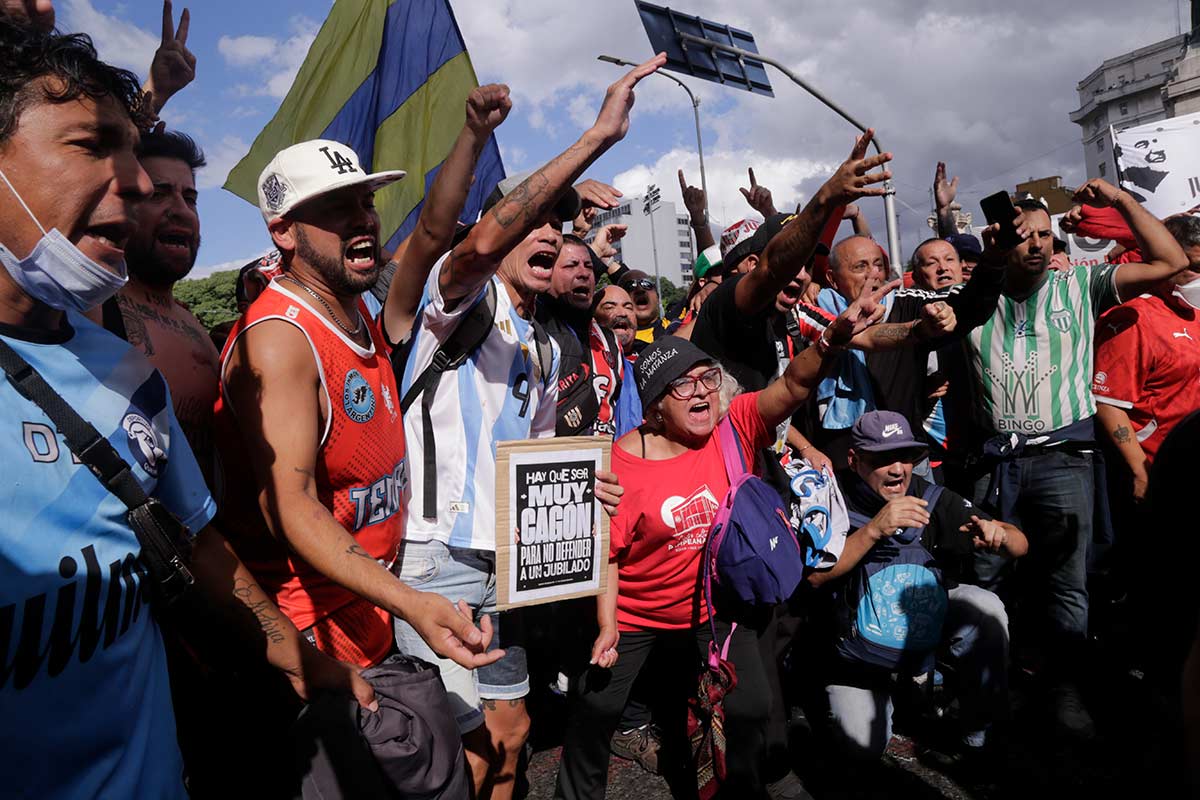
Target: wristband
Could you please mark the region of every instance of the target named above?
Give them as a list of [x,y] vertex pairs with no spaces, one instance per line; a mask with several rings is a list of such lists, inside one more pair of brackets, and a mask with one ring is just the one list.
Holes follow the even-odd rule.
[[845,345],[836,345],[829,341],[826,335],[830,329],[827,327],[817,339],[817,347],[819,354],[823,357],[833,354],[839,354],[845,350]]

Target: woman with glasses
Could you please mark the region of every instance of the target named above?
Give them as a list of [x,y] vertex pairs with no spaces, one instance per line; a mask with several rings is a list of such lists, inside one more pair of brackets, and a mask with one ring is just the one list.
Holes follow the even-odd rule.
[[[742,394],[723,404],[733,382],[709,355],[681,337],[662,336],[643,351],[634,368],[644,412],[643,424],[615,442],[611,464],[626,492],[612,521],[608,592],[597,600],[598,634],[591,655],[591,666],[572,682],[573,707],[565,738],[556,796],[562,798],[602,798],[605,792],[610,741],[631,688],[652,650],[662,648],[675,664],[665,666],[664,673],[674,676],[660,692],[664,745],[659,762],[670,781],[685,742],[687,696],[692,693],[712,636],[700,582],[702,556],[716,512],[729,487],[715,426],[726,411],[747,455],[756,453],[774,440],[776,427],[804,403],[819,381],[825,361],[882,315],[880,300],[898,281],[859,299],[828,327],[818,344],[793,359],[783,375],[760,392]],[[724,699],[728,776],[723,789],[724,796],[744,798],[764,797],[761,769],[765,754],[765,726],[771,699],[754,631],[740,626],[733,634],[728,657],[737,671],[737,687]],[[690,786],[679,785],[675,793],[695,793],[695,775],[681,776]],[[731,626],[717,615],[717,636],[723,640]]]

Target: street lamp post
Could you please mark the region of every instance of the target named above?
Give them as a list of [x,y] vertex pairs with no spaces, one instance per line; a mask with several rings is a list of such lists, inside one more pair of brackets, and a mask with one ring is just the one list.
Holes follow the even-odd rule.
[[660,191],[655,185],[651,184],[647,188],[643,206],[644,214],[650,218],[652,239],[652,251],[655,273],[655,281],[656,293],[659,302],[660,318],[665,314],[662,299],[662,291],[657,252],[657,239],[653,212],[657,209],[660,199]]
[[[668,73],[660,70],[654,74],[671,80],[683,88],[690,98],[694,113],[701,182],[705,197],[704,218],[705,224],[708,224],[708,196],[702,146],[701,130],[699,112],[700,101],[686,84]],[[620,66],[632,67],[639,65],[634,62],[609,55],[599,55],[598,60]]]

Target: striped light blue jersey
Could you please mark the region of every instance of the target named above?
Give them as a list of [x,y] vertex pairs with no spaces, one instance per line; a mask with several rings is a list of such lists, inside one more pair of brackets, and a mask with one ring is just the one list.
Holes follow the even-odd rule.
[[[495,448],[498,441],[551,437],[555,434],[559,348],[553,343],[552,365],[542,374],[531,322],[516,314],[502,281],[493,276],[498,301],[493,328],[485,340],[458,370],[443,374],[431,412],[432,429],[436,436],[436,476],[425,475],[422,399],[418,398],[404,416],[406,443],[411,473],[411,496],[405,539],[415,541],[439,540],[451,546],[489,551],[495,550]],[[414,324],[412,348],[403,371],[400,393],[402,398],[428,365],[441,342],[446,340],[478,297],[465,299],[448,312],[438,282],[445,255],[430,272]],[[436,517],[426,516],[424,486],[427,479],[438,481]]]
[[[162,639],[146,604],[138,541],[126,521],[126,507],[77,462],[42,410],[18,394],[7,380],[0,379],[0,451],[6,478],[0,485],[0,704],[0,790],[5,796],[48,798],[119,797],[185,797]],[[158,498],[195,533],[212,519],[216,508],[173,412],[165,381],[138,350],[77,314],[68,313],[69,329],[45,336],[0,325],[0,336],[36,368],[78,413],[100,431],[130,465],[147,494]]]

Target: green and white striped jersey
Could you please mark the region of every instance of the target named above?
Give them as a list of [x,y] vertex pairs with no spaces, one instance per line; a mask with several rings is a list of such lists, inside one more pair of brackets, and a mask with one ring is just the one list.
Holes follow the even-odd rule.
[[1027,299],[1018,300],[1001,295],[994,316],[968,336],[972,368],[979,400],[975,411],[981,424],[999,433],[1019,432],[1031,436],[1044,435],[1095,415],[1095,404],[1091,390],[1094,327],[1098,314],[1119,302],[1114,281],[1117,265],[1106,264],[1097,266],[1078,266],[1069,271],[1049,271],[1045,280]]

